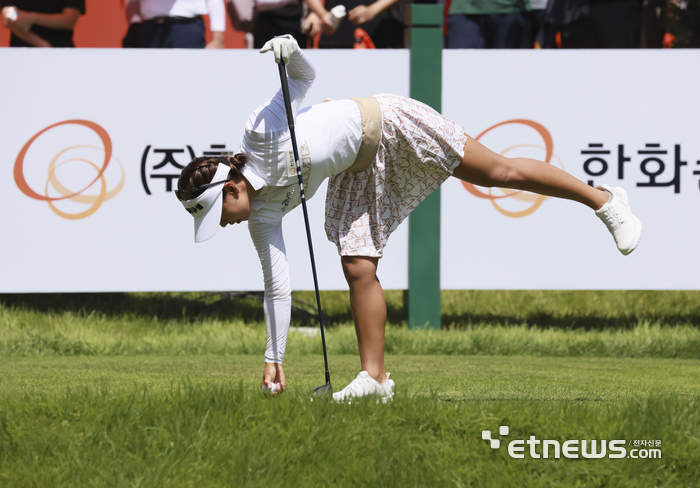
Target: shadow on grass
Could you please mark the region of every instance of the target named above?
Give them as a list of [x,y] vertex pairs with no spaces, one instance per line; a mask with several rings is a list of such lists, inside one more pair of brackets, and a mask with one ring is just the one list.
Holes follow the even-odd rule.
[[617,330],[630,330],[638,326],[640,322],[661,323],[668,326],[679,325],[687,325],[700,326],[700,315],[678,314],[664,314],[648,313],[623,315],[609,317],[579,314],[571,314],[559,316],[548,314],[539,313],[519,314],[515,315],[491,313],[477,314],[467,314],[442,315],[443,328],[463,328],[470,325],[491,324],[496,324],[504,326],[518,326],[525,325],[544,329]]
[[221,294],[209,293],[59,293],[55,294],[0,294],[0,302],[2,306],[43,313],[72,313],[82,317],[92,314],[99,314],[109,317],[124,317],[148,319],[157,317],[161,320],[175,320],[194,321],[202,318],[207,307],[211,307],[206,316],[216,319],[244,319],[248,321],[265,321],[261,303],[257,300],[248,297],[237,301],[223,301],[219,304],[212,306],[219,298]]
[[[448,306],[449,312],[442,315],[443,328],[461,328],[471,325],[497,324],[507,326],[526,325],[544,328],[600,330],[634,328],[640,321],[659,322],[665,325],[687,325],[700,326],[700,292],[623,292],[548,292],[546,296],[539,292],[462,291],[457,305]],[[12,308],[43,313],[72,313],[82,317],[97,314],[109,317],[173,320],[195,323],[203,319],[232,320],[264,323],[264,315],[261,294],[241,294],[233,301],[224,293],[188,292],[158,293],[68,293],[46,294],[0,294],[0,307]],[[347,291],[323,291],[320,296],[326,325],[330,327],[353,321]],[[315,294],[311,292],[294,292],[293,326],[318,326]],[[395,325],[406,325],[403,291],[386,291],[388,322]],[[583,300],[583,306],[572,306],[572,302]]]

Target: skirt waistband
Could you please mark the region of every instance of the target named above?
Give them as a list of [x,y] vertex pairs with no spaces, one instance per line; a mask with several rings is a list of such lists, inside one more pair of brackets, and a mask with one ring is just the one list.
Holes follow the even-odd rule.
[[345,171],[353,173],[365,171],[371,165],[375,158],[378,150],[381,137],[382,125],[382,121],[381,112],[378,101],[374,98],[349,98],[358,104],[361,113],[362,123],[362,142],[356,158],[351,166]]

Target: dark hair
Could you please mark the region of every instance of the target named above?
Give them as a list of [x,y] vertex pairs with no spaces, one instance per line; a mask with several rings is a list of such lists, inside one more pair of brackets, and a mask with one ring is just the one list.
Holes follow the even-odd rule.
[[182,171],[178,181],[178,189],[195,188],[211,182],[218,168],[218,164],[228,164],[231,168],[228,175],[228,180],[236,180],[242,177],[240,170],[247,162],[247,156],[241,152],[232,156],[228,155],[217,157],[206,156],[196,158],[187,165]]

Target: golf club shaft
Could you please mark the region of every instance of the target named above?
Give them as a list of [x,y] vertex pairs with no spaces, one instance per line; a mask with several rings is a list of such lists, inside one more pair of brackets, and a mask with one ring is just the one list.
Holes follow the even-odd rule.
[[330,377],[328,364],[322,311],[313,248],[309,220],[302,174],[301,161],[299,157],[295,133],[295,128],[292,110],[285,64],[282,59],[278,64],[283,95],[290,133],[299,186],[308,243],[310,254],[312,271],[315,289],[320,326],[323,350],[325,369],[325,376],[326,384],[330,384]]

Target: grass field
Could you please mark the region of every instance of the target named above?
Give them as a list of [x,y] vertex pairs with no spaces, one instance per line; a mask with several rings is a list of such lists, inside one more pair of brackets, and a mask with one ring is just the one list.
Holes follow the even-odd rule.
[[[217,304],[203,317],[200,312],[216,298],[197,294],[132,295],[0,296],[0,487],[104,486],[183,487],[222,486],[674,486],[696,487],[700,478],[700,371],[699,294],[691,292],[578,292],[512,292],[449,292],[444,297],[446,331],[409,331],[401,324],[401,294],[389,294],[388,365],[397,385],[395,401],[384,406],[366,402],[343,406],[309,398],[308,392],[324,380],[319,338],[292,332],[284,366],[290,381],[286,394],[267,399],[258,391],[265,335],[257,302]],[[624,440],[628,456],[638,440],[660,441],[661,459],[566,459],[533,459],[526,443],[524,460],[508,455],[508,442],[532,437],[551,440]],[[356,375],[360,366],[343,296],[324,294],[332,326],[328,336],[333,386],[342,387]],[[483,429],[494,434],[505,424],[511,430],[496,450],[480,437]],[[295,317],[295,325],[305,325],[302,315]]]

